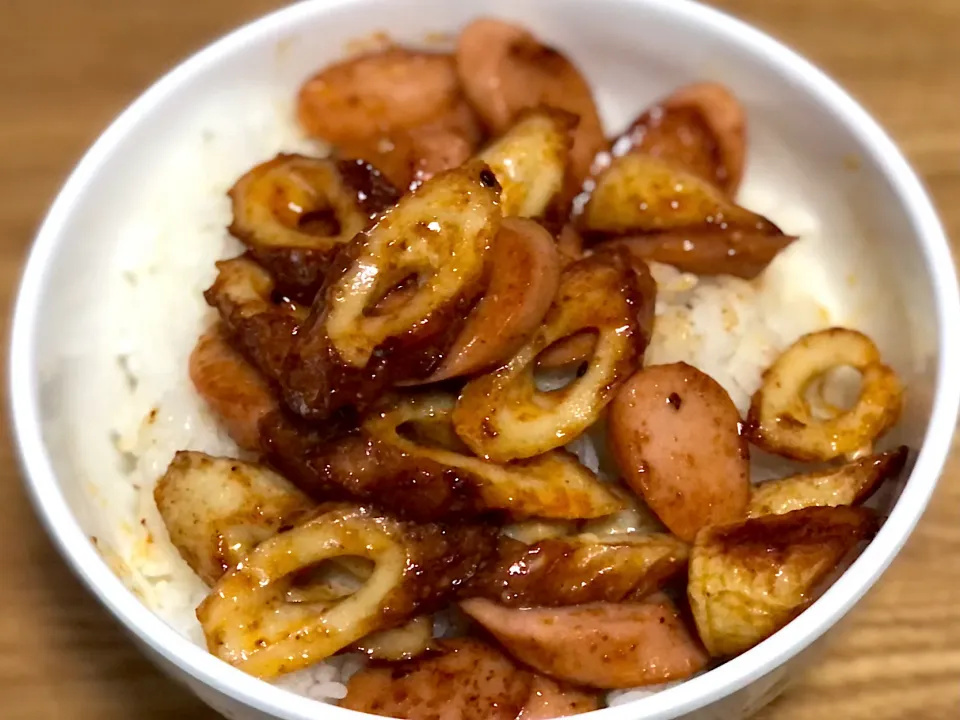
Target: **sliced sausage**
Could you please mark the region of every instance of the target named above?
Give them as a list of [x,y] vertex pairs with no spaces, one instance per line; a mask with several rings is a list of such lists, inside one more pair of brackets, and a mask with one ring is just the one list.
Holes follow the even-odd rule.
[[454,107],[461,96],[455,62],[450,55],[415,51],[395,47],[376,53],[359,56],[329,66],[304,83],[299,92],[297,112],[300,123],[309,134],[335,144],[365,139],[416,126],[435,118]]
[[471,599],[461,603],[462,609],[497,638],[512,655],[537,670],[560,680],[603,689],[629,688],[687,678],[704,667],[708,657],[695,637],[691,635],[673,604],[662,595],[640,604],[618,604],[598,603],[561,608],[512,609],[484,599]]
[[599,696],[595,693],[565,684],[559,683],[545,676],[535,675],[531,687],[530,695],[517,720],[551,720],[562,717],[566,717],[596,710],[599,706]]
[[414,661],[384,667],[370,666],[353,676],[347,684],[347,695],[340,703],[341,707],[370,714],[410,720],[515,720],[530,696],[531,674],[519,669],[497,649],[475,639],[462,638],[439,642],[439,652]]
[[645,112],[613,144],[619,150],[645,153],[678,163],[721,189],[729,196],[734,196],[742,178],[746,151],[746,122],[745,111],[735,96],[724,85],[706,82],[693,84],[680,88]]
[[634,374],[624,385],[611,405],[609,428],[612,452],[628,485],[639,494],[672,532],[689,543],[701,527],[740,520],[745,517],[750,494],[748,445],[740,430],[740,415],[726,391],[710,377],[686,363],[648,367]]
[[189,359],[189,375],[198,393],[207,403],[216,415],[230,436],[241,449],[257,452],[260,448],[259,422],[264,417],[279,408],[279,400],[267,381],[258,370],[228,343],[222,328],[219,324],[200,337]]
[[558,50],[541,43],[526,29],[497,20],[479,18],[464,29],[459,38],[456,53],[457,70],[468,99],[494,134],[503,133],[521,110],[543,105],[558,108],[577,115],[579,119],[570,153],[570,161],[563,194],[566,202],[577,194],[597,154],[609,148],[590,87],[576,66]]
[[439,368],[426,382],[432,382],[482,371],[509,359],[529,338],[540,325],[556,294],[560,276],[560,262],[555,242],[548,232],[532,219],[505,218],[493,244],[491,282],[487,291],[472,311],[457,339]]

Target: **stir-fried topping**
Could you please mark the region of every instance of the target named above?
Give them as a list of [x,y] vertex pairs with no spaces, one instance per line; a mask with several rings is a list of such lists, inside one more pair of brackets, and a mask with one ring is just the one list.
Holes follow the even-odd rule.
[[[334,146],[331,158],[280,155],[251,169],[232,187],[232,233],[246,245],[245,255],[222,261],[205,298],[219,316],[189,356],[191,382],[243,454],[244,460],[180,451],[156,485],[155,501],[174,548],[212,591],[196,611],[211,653],[262,679],[300,670],[344,650],[379,661],[352,675],[343,707],[398,718],[468,720],[536,720],[591,711],[601,704],[600,691],[682,680],[767,638],[803,610],[879,526],[878,514],[863,504],[906,466],[908,450],[878,452],[874,445],[898,420],[904,389],[870,337],[840,327],[801,337],[768,367],[745,420],[722,385],[691,364],[643,365],[656,320],[658,288],[647,260],[703,275],[757,276],[794,238],[735,200],[745,165],[746,113],[729,89],[712,83],[690,84],[650,106],[612,143],[605,138],[590,88],[573,61],[526,30],[497,20],[478,19],[464,29],[453,55],[393,47],[328,66],[302,85],[296,110],[304,130]],[[828,463],[753,485],[749,444],[794,460]],[[825,402],[825,378],[843,366],[858,371],[861,381],[853,403]],[[433,637],[440,610],[461,637]]]

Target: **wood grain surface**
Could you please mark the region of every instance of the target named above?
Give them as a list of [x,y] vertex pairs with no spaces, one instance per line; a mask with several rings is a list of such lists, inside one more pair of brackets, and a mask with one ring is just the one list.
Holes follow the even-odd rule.
[[[214,37],[281,4],[273,0],[1,0],[0,13],[0,293],[5,308],[12,303],[22,260],[38,222],[68,171],[111,118],[166,69]],[[199,701],[156,671],[134,648],[122,631],[70,574],[45,536],[25,498],[9,440],[4,437],[0,486],[0,717],[10,720],[102,720],[179,718],[190,720],[215,717]],[[894,566],[836,633],[825,657],[762,715],[763,720],[848,720],[943,719],[960,717],[960,464],[955,453],[926,517]],[[960,0],[721,0],[717,4],[785,40],[833,75],[872,111],[895,137],[930,186],[952,235],[960,239]],[[4,313],[3,337],[8,335],[8,313]]]

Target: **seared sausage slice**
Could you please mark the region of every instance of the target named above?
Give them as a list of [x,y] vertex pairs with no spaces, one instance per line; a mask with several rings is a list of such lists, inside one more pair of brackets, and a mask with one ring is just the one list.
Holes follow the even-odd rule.
[[700,643],[687,629],[677,610],[663,595],[638,605],[598,603],[562,608],[511,609],[485,599],[471,599],[461,603],[462,609],[496,637],[512,655],[535,669],[561,680],[602,689],[629,688],[687,678],[704,667],[708,658]]
[[691,542],[701,527],[745,518],[750,495],[748,444],[740,432],[740,416],[729,395],[716,381],[690,365],[677,363],[649,367],[634,374],[621,389],[611,406],[609,425],[612,450],[626,481],[645,501],[670,530],[682,539]]
[[531,687],[530,695],[517,720],[551,720],[555,718],[566,717],[596,710],[599,706],[599,697],[597,693],[592,692],[557,682],[545,676],[535,675]]
[[475,639],[460,638],[439,642],[439,652],[411,662],[382,667],[369,667],[352,676],[347,686],[347,695],[340,703],[341,707],[370,714],[410,720],[515,720],[529,697],[531,688],[531,674],[519,669],[495,648]]

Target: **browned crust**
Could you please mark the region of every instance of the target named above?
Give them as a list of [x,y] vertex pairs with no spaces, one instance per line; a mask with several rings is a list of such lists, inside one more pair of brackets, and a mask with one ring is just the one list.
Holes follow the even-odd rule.
[[597,154],[609,148],[590,87],[576,66],[558,50],[542,43],[524,28],[501,21],[481,18],[468,25],[461,33],[456,53],[457,69],[468,99],[494,134],[503,133],[522,109],[545,106],[561,109],[578,117],[563,190],[556,203],[555,213],[557,217],[566,217],[572,199],[579,193]]
[[879,519],[873,511],[862,507],[809,507],[779,515],[766,515],[735,523],[704,528],[698,535],[691,554],[687,593],[700,636],[711,655],[717,657],[729,657],[744,652],[782,628],[814,601],[847,555],[863,542],[872,538],[879,528]]
[[[638,312],[643,302],[629,255],[621,250],[586,256],[562,269],[558,292],[540,330],[507,365],[471,380],[461,393],[453,418],[457,433],[478,456],[500,461],[532,456],[562,445],[564,434],[585,429],[588,418],[597,416],[641,361],[645,348],[643,334],[639,331]],[[537,436],[527,435],[528,417],[545,417],[545,411],[533,399],[540,391],[529,387],[534,381],[528,370],[543,351],[571,337],[578,337],[584,331],[601,333],[606,337],[607,349],[604,355],[591,357],[587,378],[593,370],[605,380],[596,382],[590,401],[581,403],[575,413],[561,402],[553,406],[551,422],[558,430],[548,434],[546,422],[540,424]]]
[[[400,195],[396,188],[375,168],[362,160],[335,160],[316,158],[295,154],[280,154],[274,158],[253,168],[242,176],[227,193],[232,203],[233,219],[227,230],[250,249],[252,256],[273,275],[278,292],[300,302],[312,303],[331,261],[341,246],[353,238],[355,233],[369,227],[375,217],[396,203]],[[326,221],[312,231],[309,226],[310,213],[315,209],[307,207],[298,219],[279,216],[269,205],[281,191],[254,196],[253,189],[273,172],[282,172],[287,167],[321,168],[331,176],[331,182],[312,186],[319,198]],[[265,203],[261,210],[277,224],[267,229],[252,219],[252,203]]]
[[446,606],[454,597],[458,589],[472,577],[483,560],[490,556],[495,549],[497,528],[489,525],[459,523],[455,525],[425,523],[399,522],[398,540],[408,547],[410,554],[404,579],[385,601],[383,612],[386,627],[394,627],[405,622],[415,615],[432,613]]
[[[312,421],[322,421],[343,408],[351,407],[362,413],[390,386],[399,382],[426,378],[437,368],[459,333],[471,308],[483,292],[488,282],[488,262],[476,281],[460,282],[455,294],[412,326],[398,328],[394,334],[376,348],[365,366],[359,367],[344,362],[330,341],[327,331],[328,314],[335,303],[338,284],[367,246],[370,233],[363,233],[341,249],[326,275],[324,287],[318,292],[309,316],[299,327],[294,342],[285,356],[281,385],[288,408],[299,416]],[[449,172],[465,175],[483,192],[500,192],[493,172],[483,163],[475,163]],[[385,266],[396,258],[381,258],[380,262]],[[434,232],[425,227],[410,232]],[[402,212],[402,202],[393,213]],[[377,225],[370,232],[374,233],[383,226]],[[444,179],[437,177],[432,182],[441,183]]]
[[[633,269],[635,282],[634,300],[637,307],[638,341],[641,359],[652,338],[656,307],[657,285],[646,262],[628,249],[625,255],[616,243],[602,243],[594,248],[592,254],[611,252],[619,256],[619,263],[627,257],[629,266]],[[567,367],[585,362],[591,357],[596,345],[596,333],[588,330],[556,341],[537,356],[538,367],[544,369]],[[577,232],[570,226],[566,226],[563,231]]]
[[901,446],[892,451],[872,455],[838,466],[832,466],[816,472],[800,474],[763,482],[753,486],[748,514],[751,518],[769,514],[781,514],[805,507],[819,506],[858,505],[866,502],[888,478],[896,477],[905,466],[910,450],[905,446]]
[[744,567],[756,570],[782,565],[788,555],[795,555],[799,548],[809,548],[819,557],[826,549],[837,555],[837,560],[858,542],[872,538],[879,529],[879,521],[875,512],[866,508],[840,506],[836,507],[811,507],[780,515],[768,515],[733,524],[714,526],[705,530],[706,536],[702,539],[698,538],[698,545],[709,546],[711,552],[728,556]]
[[268,461],[284,474],[303,491],[318,499],[352,497],[366,500],[417,521],[476,517],[490,514],[481,501],[476,480],[470,473],[457,470],[423,457],[413,457],[360,431],[345,436],[329,437],[297,427],[290,419],[279,414],[265,417],[261,425],[263,447]]
[[632,152],[643,152],[676,162],[720,188],[729,196],[734,196],[742,178],[746,152],[746,119],[744,110],[736,98],[724,86],[714,83],[697,83],[679,89],[642,114],[613,144],[621,151],[628,144]]
[[709,230],[693,230],[689,232],[673,232],[611,239],[596,245],[598,249],[617,247],[625,248],[634,258],[672,265],[681,271],[701,275],[730,275],[747,279],[752,279],[759,275],[778,254],[796,240],[795,236],[784,235],[778,230],[767,232],[758,232],[747,230],[719,231]]
[[679,165],[645,153],[629,153],[613,159],[608,169],[597,177],[597,184],[577,221],[587,240],[596,244],[605,240],[624,245],[638,258],[672,264],[686,271],[702,274],[729,274],[747,278],[755,277],[775,256],[797,238],[785,235],[777,226],[766,218],[736,204],[714,185]]
[[512,607],[533,607],[575,605],[594,602],[619,602],[640,600],[686,569],[688,550],[686,544],[667,536],[649,537],[656,546],[594,542],[579,538],[543,540],[531,546],[507,539],[501,540],[497,555],[487,562],[461,593],[461,597],[484,597]]
[[352,677],[347,686],[347,696],[340,704],[343,708],[375,715],[406,718],[410,720],[434,720],[441,717],[456,717],[462,720],[515,720],[530,697],[532,674],[519,668],[499,651],[487,643],[471,638],[438,641],[435,652],[416,660],[385,666],[375,666],[364,669]]

